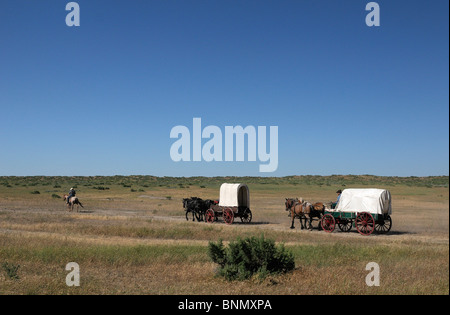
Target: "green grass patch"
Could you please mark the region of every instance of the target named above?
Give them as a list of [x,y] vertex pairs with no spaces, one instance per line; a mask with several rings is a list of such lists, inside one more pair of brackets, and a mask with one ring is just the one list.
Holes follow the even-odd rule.
[[100,245],[90,246],[64,242],[64,243],[43,246],[23,247],[9,247],[0,249],[0,259],[6,258],[20,262],[28,262],[39,263],[47,265],[61,265],[65,266],[68,262],[75,262],[86,265],[95,264],[110,266],[140,266],[157,262],[164,262],[168,263],[183,262],[189,263],[206,260],[207,249],[203,246],[162,245],[152,245],[148,246],[144,245],[130,246],[104,246]]

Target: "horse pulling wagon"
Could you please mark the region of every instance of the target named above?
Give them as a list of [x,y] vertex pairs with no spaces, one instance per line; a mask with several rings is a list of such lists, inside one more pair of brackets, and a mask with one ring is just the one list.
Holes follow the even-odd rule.
[[217,221],[219,217],[222,217],[225,223],[232,224],[235,218],[239,217],[243,223],[250,223],[252,219],[252,213],[250,209],[250,196],[248,186],[244,184],[225,184],[227,183],[221,185],[220,192],[219,204],[213,205],[206,211],[205,216],[206,222],[211,223]]
[[323,230],[330,233],[334,231],[337,225],[342,232],[349,232],[354,226],[361,235],[370,235],[375,231],[381,234],[387,233],[391,230],[392,224],[392,220],[390,216],[392,212],[391,199],[391,195],[389,191],[381,189],[345,189],[342,193],[339,201],[334,209],[327,209],[322,217],[321,224]]

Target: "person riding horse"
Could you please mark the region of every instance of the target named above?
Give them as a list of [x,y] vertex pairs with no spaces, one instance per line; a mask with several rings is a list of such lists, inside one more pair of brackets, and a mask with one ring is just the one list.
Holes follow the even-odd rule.
[[76,195],[76,190],[75,192],[74,188],[70,188],[69,193],[69,194],[66,201],[68,205],[70,202],[71,197],[75,197]]

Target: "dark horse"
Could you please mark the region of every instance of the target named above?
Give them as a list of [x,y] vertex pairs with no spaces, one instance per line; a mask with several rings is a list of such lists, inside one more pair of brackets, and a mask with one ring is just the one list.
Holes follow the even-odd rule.
[[[309,230],[312,230],[312,222],[313,218],[317,218],[320,220],[324,213],[325,208],[324,204],[319,202],[314,204],[314,205],[306,201],[301,198],[300,199],[286,198],[285,205],[286,207],[285,211],[290,211],[290,215],[292,219],[291,229],[295,228],[294,224],[294,220],[298,217],[301,225],[302,230],[306,228],[306,223],[308,219],[308,226]],[[320,223],[319,226],[320,229]]]
[[212,200],[204,200],[200,198],[196,197],[192,197],[190,198],[184,198],[183,201],[183,206],[185,210],[186,214],[186,220],[189,220],[188,215],[190,213],[192,213],[192,219],[194,222],[196,218],[198,222],[200,222],[204,220],[204,216],[206,212],[211,206],[211,205],[216,203]]

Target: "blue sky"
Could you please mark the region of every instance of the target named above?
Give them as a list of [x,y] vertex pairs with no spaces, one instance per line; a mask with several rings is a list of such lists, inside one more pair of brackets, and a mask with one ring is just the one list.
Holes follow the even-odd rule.
[[[80,0],[81,27],[69,27],[65,24],[67,0],[1,0],[0,6],[0,175],[124,175],[135,174],[165,176],[262,176],[356,174],[404,176],[449,175],[449,2],[445,0],[421,1],[377,1],[381,10],[381,27],[369,27],[365,24],[366,0],[297,0],[293,1],[207,0]],[[214,125],[224,130],[225,126],[279,126],[278,170],[273,173],[259,173],[259,162],[172,162],[169,152],[174,140],[169,137],[172,128],[180,124],[192,129],[193,117],[201,117],[203,126]]]

